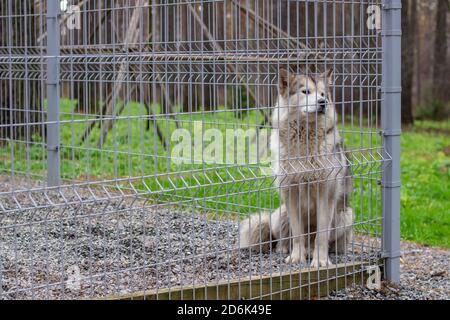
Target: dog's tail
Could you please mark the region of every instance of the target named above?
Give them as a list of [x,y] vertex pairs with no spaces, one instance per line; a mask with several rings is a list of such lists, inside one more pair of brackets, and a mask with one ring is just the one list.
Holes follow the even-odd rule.
[[256,214],[243,221],[240,225],[240,241],[239,245],[242,250],[247,248],[264,252],[268,252],[277,239],[282,239],[283,237],[287,237],[288,229],[288,221],[286,208],[284,205],[272,213],[266,213]]

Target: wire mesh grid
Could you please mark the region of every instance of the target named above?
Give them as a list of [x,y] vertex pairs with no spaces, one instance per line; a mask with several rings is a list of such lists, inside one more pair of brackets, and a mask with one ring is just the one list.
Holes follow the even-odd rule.
[[1,0],[0,24],[0,297],[4,299],[71,299],[95,297],[196,298],[315,298],[354,282],[362,283],[368,266],[381,266],[382,199],[379,182],[385,165],[391,161],[380,136],[380,123],[382,45],[378,18],[382,0],[292,1],[256,0],[204,1],[116,0],[69,1]]

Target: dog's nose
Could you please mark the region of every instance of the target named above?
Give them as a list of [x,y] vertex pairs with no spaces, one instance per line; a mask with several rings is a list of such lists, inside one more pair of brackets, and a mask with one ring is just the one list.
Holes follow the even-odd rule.
[[324,113],[326,110],[327,105],[327,101],[325,99],[321,99],[317,102],[318,106],[318,109],[317,109],[319,113]]

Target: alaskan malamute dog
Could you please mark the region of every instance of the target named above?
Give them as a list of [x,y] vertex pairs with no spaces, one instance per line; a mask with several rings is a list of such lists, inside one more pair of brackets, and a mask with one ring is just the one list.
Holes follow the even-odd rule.
[[279,77],[279,98],[272,117],[271,153],[273,158],[272,167],[277,177],[276,182],[281,191],[282,206],[273,213],[257,214],[242,222],[240,234],[240,247],[268,250],[275,243],[275,251],[290,254],[286,259],[286,263],[305,263],[310,247],[312,252],[311,267],[323,267],[329,265],[329,251],[335,250],[339,253],[344,253],[348,244],[352,243],[353,229],[353,210],[346,205],[352,189],[352,182],[343,148],[343,141],[336,126],[337,116],[329,88],[331,84],[331,73],[326,73],[315,77],[293,74],[281,69]]

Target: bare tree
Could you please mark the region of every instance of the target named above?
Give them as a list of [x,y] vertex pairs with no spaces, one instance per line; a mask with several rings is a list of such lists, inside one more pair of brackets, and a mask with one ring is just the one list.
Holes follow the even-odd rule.
[[[7,1],[5,6],[0,7],[0,55],[15,57],[24,50],[25,58],[20,62],[0,62],[6,64],[6,69],[10,74],[6,77],[0,77],[0,143],[9,139],[30,141],[33,134],[42,133],[42,126],[32,125],[43,121],[42,117],[43,113],[42,93],[43,89],[42,82],[29,75],[38,71],[44,71],[34,58],[40,54],[37,41],[37,27],[43,23],[42,16],[38,14],[41,9],[40,5],[35,5],[33,1],[26,1]],[[25,76],[25,79],[20,79],[20,75]]]
[[413,83],[414,68],[412,68],[414,61],[414,53],[415,49],[414,42],[417,11],[417,4],[415,0],[408,0],[403,2],[402,11],[402,30],[403,34],[402,41],[402,105],[401,109],[402,113],[402,125],[412,125],[413,123],[412,87]]
[[435,100],[440,103],[448,102],[450,97],[448,81],[450,71],[447,51],[448,47],[447,35],[448,29],[448,23],[447,18],[450,7],[448,0],[438,0],[436,18],[434,52],[433,77],[433,95]]

